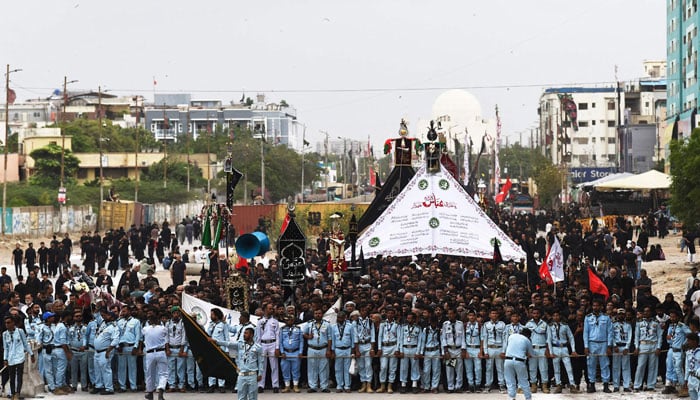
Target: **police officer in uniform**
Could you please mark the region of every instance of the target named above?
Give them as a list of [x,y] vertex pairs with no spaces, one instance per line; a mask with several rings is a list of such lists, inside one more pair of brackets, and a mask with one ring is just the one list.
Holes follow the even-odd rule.
[[68,332],[66,326],[60,320],[56,321],[59,317],[55,316],[49,319],[51,329],[53,336],[53,347],[51,353],[51,365],[53,369],[54,377],[54,383],[56,388],[61,388],[65,393],[70,393],[69,389],[66,385],[66,372],[69,359],[73,357],[68,346]]
[[654,391],[658,367],[658,357],[662,342],[662,332],[661,325],[653,316],[651,307],[644,307],[642,320],[637,322],[635,329],[635,352],[638,356],[637,367],[635,375],[634,389],[637,391],[641,390],[643,385],[645,368],[647,368],[646,391]]
[[[246,327],[252,327],[257,333],[256,326],[250,320],[250,313],[247,311],[241,311],[239,315],[239,320],[237,325],[231,326],[229,328],[230,333],[232,342],[234,345],[228,346],[229,350],[229,354],[234,361],[237,357],[237,347],[235,344],[236,343],[243,340],[243,334]],[[237,376],[235,376],[233,381],[234,387],[237,387]],[[255,336],[254,340],[258,343],[257,336]],[[237,391],[234,388],[234,392]]]
[[131,317],[129,308],[124,307],[120,310],[121,318],[116,322],[121,332],[120,336],[118,356],[118,377],[119,387],[116,391],[125,392],[127,388],[127,371],[128,373],[128,382],[132,391],[137,391],[137,359],[138,345],[141,340],[141,323],[138,319]]
[[331,355],[331,347],[330,326],[329,322],[323,319],[323,311],[320,309],[314,309],[314,320],[307,322],[303,330],[303,335],[307,342],[308,349],[307,354],[307,376],[309,388],[307,392],[312,393],[317,392],[319,388],[324,393],[329,393],[328,385],[329,367],[329,359]]
[[515,400],[518,386],[522,389],[525,399],[530,400],[531,396],[530,388],[527,381],[528,371],[526,365],[527,357],[533,355],[533,351],[532,345],[529,339],[530,333],[529,328],[523,328],[520,333],[515,333],[509,338],[508,345],[505,351],[504,374],[509,398]]
[[395,319],[395,315],[396,311],[391,307],[387,307],[387,319],[381,322],[379,327],[378,342],[378,355],[380,357],[380,387],[376,393],[383,393],[385,390],[389,393],[393,393],[393,382],[395,381],[398,362],[399,348],[398,349],[399,332],[400,334],[399,324]]
[[5,317],[5,330],[2,335],[3,349],[3,359],[4,367],[9,369],[8,370],[12,400],[18,400],[22,389],[24,363],[26,358],[26,352],[30,355],[32,363],[35,361],[35,357],[28,342],[27,337],[23,330],[16,328],[17,319],[13,316],[9,315]]
[[400,393],[406,393],[407,389],[409,366],[410,368],[413,393],[418,393],[420,389],[418,387],[421,376],[421,372],[419,364],[420,353],[418,351],[423,339],[421,327],[417,323],[417,315],[413,312],[406,314],[406,323],[400,326],[401,331],[399,335],[399,351],[401,355],[400,368],[400,378],[401,384]]
[[486,322],[482,325],[481,332],[482,358],[486,359],[486,372],[484,392],[486,393],[490,392],[493,381],[493,368],[495,363],[500,393],[504,393],[505,385],[503,368],[504,366],[504,360],[500,357],[503,352],[503,338],[506,324],[498,319],[500,313],[495,309],[491,309],[489,316],[490,320]]
[[331,345],[332,355],[335,359],[335,375],[338,394],[344,392],[350,393],[351,383],[349,369],[351,361],[352,351],[355,345],[354,329],[351,323],[347,322],[345,310],[337,313],[337,323],[331,326]]
[[82,311],[76,310],[73,315],[73,324],[68,328],[69,346],[73,356],[70,364],[71,370],[71,383],[73,388],[77,390],[78,384],[78,378],[80,377],[81,390],[85,392],[88,391],[87,385],[88,367],[88,354],[86,351],[87,345],[86,334],[87,328],[83,321]]
[[264,391],[265,382],[267,374],[267,364],[270,363],[270,371],[272,384],[274,393],[279,393],[279,382],[278,361],[275,355],[279,348],[279,344],[277,341],[279,330],[279,323],[274,314],[274,307],[272,303],[268,303],[265,308],[265,316],[258,321],[257,330],[257,338],[262,347],[263,355],[266,359],[261,372],[263,378],[258,384],[260,394]]
[[[299,385],[301,366],[301,356],[303,352],[303,338],[301,328],[294,324],[296,317],[292,314],[287,314],[285,318],[285,325],[279,331],[279,336],[278,340],[279,346],[279,355],[285,388],[281,391],[286,394],[292,390],[296,393],[300,393]],[[245,327],[239,329],[239,332],[243,332]]]
[[611,393],[609,388],[610,374],[609,361],[608,356],[612,354],[613,337],[612,322],[610,318],[606,315],[601,313],[602,307],[602,301],[597,298],[592,300],[592,312],[585,317],[583,337],[584,339],[584,351],[587,358],[587,365],[589,381],[587,391],[589,393],[595,393],[596,365],[600,365],[601,375],[604,385],[604,392]]
[[[568,378],[570,393],[579,393],[574,384],[573,371],[568,346],[574,349],[574,337],[572,332],[568,325],[561,323],[561,315],[560,311],[555,309],[552,313],[552,322],[548,325],[547,340],[547,345],[549,349],[549,353],[553,358],[553,365],[555,381],[557,386],[553,393],[562,393],[561,364],[563,362]],[[577,355],[574,350],[573,355]]]
[[141,351],[145,354],[143,363],[146,391],[145,400],[153,400],[156,389],[158,393],[158,400],[165,400],[163,395],[168,381],[168,362],[166,351],[170,352],[168,340],[168,330],[161,322],[155,308],[149,307],[147,311],[147,317],[148,321],[142,329],[142,340],[140,344]]
[[679,310],[673,307],[669,312],[670,318],[668,322],[667,341],[670,345],[666,359],[666,386],[662,394],[672,394],[677,392],[675,387],[676,383],[680,386],[679,397],[685,397],[689,396],[685,387],[685,374],[682,365],[683,348],[686,342],[686,335],[692,331],[684,324],[680,320]]
[[184,330],[184,326],[181,317],[181,310],[177,307],[171,308],[171,319],[166,323],[167,339],[168,347],[166,353],[168,364],[168,392],[176,392],[174,391],[186,392],[185,384],[187,380],[185,376],[187,359],[186,355],[183,351],[186,343],[186,336]]
[[432,315],[428,326],[423,329],[423,339],[419,353],[423,355],[424,360],[422,377],[423,381],[423,393],[430,392],[434,394],[438,393],[438,388],[441,377],[441,364],[442,355],[441,336],[441,330],[439,325],[437,316]]
[[549,393],[548,383],[549,377],[547,360],[550,355],[547,346],[547,324],[544,320],[540,319],[541,315],[541,309],[537,308],[533,308],[531,312],[532,318],[525,326],[531,331],[531,335],[530,340],[532,345],[534,357],[529,360],[529,368],[531,388],[531,393],[536,393],[537,389],[537,373],[539,369],[542,388],[542,393]]
[[632,342],[632,327],[625,319],[625,309],[617,309],[616,321],[613,324],[613,343],[612,372],[613,392],[618,392],[620,389],[620,376],[622,373],[623,392],[631,392],[630,383],[631,379],[630,358],[630,350]]
[[237,350],[237,364],[239,369],[238,374],[238,384],[237,388],[238,394],[238,400],[257,400],[257,383],[264,379],[261,373],[265,361],[263,357],[261,346],[254,342],[254,329],[251,327],[245,327],[243,334],[243,341],[236,342]]
[[[223,312],[218,308],[212,308],[210,315],[211,320],[207,328],[207,334],[219,344],[224,352],[227,352],[226,345],[220,343],[227,343],[230,339],[228,328],[228,323],[227,325],[223,318]],[[214,377],[209,377],[208,383],[209,385],[208,393],[212,393],[215,391],[217,384],[217,379]],[[225,380],[221,379],[218,379],[218,385],[220,393],[225,393]]]
[[447,313],[448,319],[443,323],[441,331],[441,342],[443,349],[443,356],[445,360],[445,369],[447,381],[447,392],[450,393],[461,390],[463,381],[463,372],[462,351],[464,343],[464,326],[462,322],[456,319],[456,312],[454,308],[450,308]]
[[463,325],[465,326],[464,343],[464,367],[466,371],[468,388],[471,393],[475,393],[481,385],[482,373],[482,360],[479,356],[481,352],[481,329],[474,310],[469,310],[467,314],[467,322]]
[[91,320],[86,324],[85,341],[85,352],[87,356],[88,373],[90,380],[90,386],[94,388],[96,383],[96,379],[97,373],[95,369],[95,339],[98,327],[103,321],[100,313],[96,312]]
[[356,340],[355,347],[355,354],[357,362],[359,375],[361,383],[360,393],[366,392],[371,394],[373,391],[371,384],[373,370],[372,369],[372,358],[374,355],[374,349],[376,345],[376,339],[374,325],[368,314],[369,305],[365,304],[360,304],[360,317],[353,322]]
[[101,312],[101,317],[102,321],[97,328],[94,341],[95,352],[94,359],[96,376],[94,388],[89,392],[92,394],[114,394],[113,377],[111,362],[113,354],[113,350],[119,346],[120,333],[118,328],[114,322],[116,318],[116,314],[104,308]]
[[697,333],[691,333],[686,335],[687,349],[685,356],[686,359],[685,364],[685,369],[687,376],[687,382],[689,393],[691,400],[698,400],[698,393],[700,389],[700,349],[698,346],[699,339]]

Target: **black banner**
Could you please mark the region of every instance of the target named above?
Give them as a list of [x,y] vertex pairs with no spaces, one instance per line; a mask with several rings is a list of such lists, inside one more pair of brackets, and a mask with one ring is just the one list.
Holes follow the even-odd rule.
[[209,341],[210,337],[198,323],[190,315],[183,311],[182,314],[184,327],[194,358],[201,370],[203,375],[220,379],[233,380],[237,375],[237,367],[234,361],[217,345]]

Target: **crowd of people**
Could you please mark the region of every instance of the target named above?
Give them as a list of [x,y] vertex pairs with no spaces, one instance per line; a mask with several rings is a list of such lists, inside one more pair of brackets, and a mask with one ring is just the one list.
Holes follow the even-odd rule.
[[[581,224],[576,206],[537,215],[490,211],[490,216],[525,252],[528,258],[501,263],[446,255],[405,257],[381,256],[345,273],[338,285],[326,271],[327,241],[322,238],[306,250],[307,280],[292,288],[282,286],[277,258],[236,271],[224,254],[196,246],[195,220],[183,220],[173,234],[167,223],[109,231],[102,236],[86,232],[76,243],[68,236],[39,247],[34,258],[29,248],[12,254],[17,280],[0,271],[0,313],[5,316],[3,330],[4,359],[8,368],[2,373],[3,388],[9,382],[11,396],[21,392],[23,364],[27,357],[38,357],[40,371],[49,391],[60,395],[79,390],[107,395],[129,391],[146,391],[148,399],[170,392],[238,390],[239,398],[255,398],[257,392],[330,392],[456,392],[499,391],[515,397],[516,377],[529,376],[526,398],[533,392],[595,392],[600,381],[604,392],[654,391],[660,378],[666,393],[696,396],[699,382],[694,373],[700,366],[700,351],[696,351],[700,309],[700,281],[690,276],[680,305],[669,292],[660,301],[643,266],[655,247],[649,241],[661,231],[649,228],[646,216],[637,230],[634,218],[619,217],[611,226]],[[186,293],[224,308],[223,280],[234,272],[241,273],[251,286],[248,308],[240,311],[240,321],[226,321],[220,308],[213,308],[206,332],[217,345],[236,360],[240,369],[236,383],[205,376],[195,361],[182,321],[181,294]],[[537,270],[555,236],[561,242],[566,262],[566,280],[553,286],[540,279]],[[601,278],[611,295],[605,299],[589,290],[589,269]],[[324,314],[340,296],[343,302],[334,323],[324,320]],[[201,262],[200,276],[190,281],[185,274],[187,263]],[[158,281],[153,272],[168,267],[172,283]],[[80,251],[80,262],[71,263],[71,257]]]

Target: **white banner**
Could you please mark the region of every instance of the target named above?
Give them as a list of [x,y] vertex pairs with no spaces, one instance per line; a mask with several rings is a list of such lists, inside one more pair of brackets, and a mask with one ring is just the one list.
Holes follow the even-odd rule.
[[[240,312],[221,307],[202,300],[190,295],[183,293],[181,302],[183,310],[189,314],[193,315],[198,324],[202,326],[207,326],[210,321],[211,309],[218,308],[223,312],[225,321],[230,325],[235,325],[239,323]],[[339,297],[332,307],[325,312],[324,319],[335,325],[337,318],[337,313],[341,308],[341,297]],[[253,324],[257,325],[258,317],[251,314],[250,319]]]
[[553,243],[551,246],[547,256],[546,263],[553,281],[556,282],[565,281],[564,266],[564,261],[563,250],[555,234]]

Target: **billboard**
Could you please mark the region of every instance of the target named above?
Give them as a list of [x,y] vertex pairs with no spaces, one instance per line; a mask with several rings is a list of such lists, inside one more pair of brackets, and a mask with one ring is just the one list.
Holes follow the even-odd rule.
[[593,181],[604,177],[612,173],[615,173],[615,167],[596,168],[598,167],[582,167],[580,168],[569,168],[569,173],[571,182],[575,184]]

